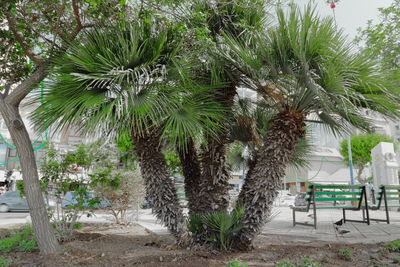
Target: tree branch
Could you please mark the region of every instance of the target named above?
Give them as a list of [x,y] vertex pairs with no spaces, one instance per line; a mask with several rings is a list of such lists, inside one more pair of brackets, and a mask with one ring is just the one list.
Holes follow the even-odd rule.
[[8,96],[5,97],[5,101],[11,105],[18,106],[19,104],[34,87],[36,86],[46,77],[48,68],[49,68],[49,64],[50,63],[47,62],[43,63],[36,69],[34,73],[33,73],[21,83],[13,90],[11,92]]
[[75,29],[75,31],[79,31],[78,32],[82,29],[82,24],[79,12],[79,8],[75,0],[72,0],[72,5],[75,19],[77,23],[77,25]]
[[11,12],[11,10],[10,5],[7,9],[6,15],[9,27],[9,28],[12,32],[26,54],[35,64],[39,66],[39,65],[43,64],[43,61],[30,49],[29,45],[26,41],[22,34],[17,30],[15,19]]

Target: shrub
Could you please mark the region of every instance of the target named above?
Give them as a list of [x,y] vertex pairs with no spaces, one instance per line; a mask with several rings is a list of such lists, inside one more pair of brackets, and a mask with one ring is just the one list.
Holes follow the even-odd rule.
[[11,265],[11,261],[7,259],[4,257],[0,256],[0,267],[9,267]]
[[236,260],[231,260],[227,263],[226,267],[248,267],[248,265],[246,264],[242,264],[240,261]]
[[400,240],[395,240],[397,241],[390,242],[386,244],[386,245],[389,250],[389,251],[394,252],[400,252]]
[[231,213],[223,212],[215,212],[208,214],[197,214],[190,217],[187,223],[188,228],[195,236],[199,241],[204,243],[208,243],[220,249],[227,250],[232,249],[234,240],[235,237],[243,227],[241,221],[244,215],[244,208],[235,208]]
[[343,248],[339,249],[338,253],[339,257],[345,260],[350,261],[351,261],[353,256],[350,250],[346,248]]

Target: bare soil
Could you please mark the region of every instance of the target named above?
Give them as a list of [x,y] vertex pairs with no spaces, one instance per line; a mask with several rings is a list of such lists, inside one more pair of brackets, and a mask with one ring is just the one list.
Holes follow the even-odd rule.
[[[298,264],[303,257],[309,257],[324,266],[399,266],[400,258],[400,252],[389,252],[382,243],[376,244],[341,244],[316,241],[311,239],[303,240],[296,239],[292,240],[291,237],[274,235],[266,236],[260,236],[256,241],[254,250],[247,252],[220,252],[203,249],[191,250],[175,247],[173,238],[167,235],[157,236],[148,232],[140,226],[136,225],[122,227],[109,224],[101,224],[92,225],[88,224],[76,231],[72,240],[63,244],[63,251],[60,255],[42,256],[38,251],[30,253],[17,252],[9,253],[0,253],[4,257],[12,260],[14,266],[41,266],[56,267],[61,266],[154,266],[179,266],[202,267],[225,266],[230,260],[235,259],[250,266],[274,266],[282,259],[288,259]],[[337,252],[344,247],[353,254],[350,260],[342,259]]]

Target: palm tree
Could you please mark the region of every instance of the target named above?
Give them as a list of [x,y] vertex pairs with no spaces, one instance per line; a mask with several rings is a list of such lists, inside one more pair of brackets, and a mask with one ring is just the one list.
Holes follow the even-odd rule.
[[[224,129],[215,136],[207,135],[203,137],[199,151],[193,146],[192,153],[180,156],[185,178],[191,189],[189,193],[195,195],[203,201],[194,201],[190,214],[207,213],[211,211],[226,211],[229,203],[229,188],[230,170],[226,162],[227,146],[229,142],[229,126],[232,122],[234,99],[237,93],[238,77],[224,59],[219,56],[219,51],[223,45],[222,33],[229,33],[236,36],[257,31],[261,28],[266,19],[265,7],[267,2],[263,0],[220,0],[216,1],[204,0],[193,0],[184,3],[181,20],[187,23],[189,30],[196,34],[206,32],[204,39],[196,40],[191,43],[193,48],[190,52],[194,60],[202,59],[202,63],[196,71],[200,83],[208,85],[219,84],[226,84],[211,91],[211,96],[226,109],[224,115],[227,120]],[[191,203],[189,198],[189,207]]]
[[44,96],[44,103],[33,113],[33,119],[40,129],[56,123],[58,129],[72,125],[79,127],[83,133],[89,133],[101,136],[117,136],[121,133],[129,133],[132,139],[138,156],[142,174],[146,187],[147,196],[154,205],[153,211],[161,222],[179,239],[184,230],[184,218],[171,177],[167,169],[164,157],[161,151],[163,140],[168,140],[185,150],[188,139],[193,138],[203,130],[212,135],[220,128],[217,122],[221,119],[219,106],[207,96],[207,89],[192,83],[186,73],[186,65],[178,60],[181,49],[181,39],[172,29],[157,23],[139,22],[135,24],[118,25],[108,28],[100,28],[85,32],[80,42],[72,42],[66,54],[56,60],[51,79]]
[[250,170],[243,189],[242,202],[245,208],[244,226],[237,240],[238,247],[242,249],[249,248],[252,241],[269,215],[287,165],[295,150],[296,145],[306,134],[306,119],[313,115],[319,122],[336,132],[342,131],[347,123],[368,130],[368,121],[362,118],[361,109],[367,108],[389,116],[398,116],[399,97],[390,93],[391,86],[375,68],[376,64],[371,59],[352,52],[350,45],[346,43],[341,32],[336,30],[332,18],[320,19],[309,5],[302,13],[294,4],[286,16],[282,9],[277,9],[277,25],[264,32],[250,42],[226,36],[230,49],[225,53],[225,57],[230,60],[243,75],[243,83],[257,91],[259,96],[277,112],[271,120],[267,133],[263,139],[264,144],[257,153],[255,163]]

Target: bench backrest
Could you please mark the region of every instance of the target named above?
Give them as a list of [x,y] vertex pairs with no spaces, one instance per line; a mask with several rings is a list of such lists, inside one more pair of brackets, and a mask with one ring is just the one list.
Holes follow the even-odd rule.
[[[338,201],[345,202],[347,208],[356,208],[360,209],[364,198],[366,193],[365,186],[363,185],[349,185],[321,184],[309,184],[306,200],[308,203],[308,209],[312,202],[315,206],[318,203],[327,202],[331,201],[332,202]],[[355,203],[353,202],[358,200],[357,206],[352,205],[351,202]]]
[[[400,201],[400,185],[382,185],[378,188],[380,189],[376,198],[379,202],[378,203],[378,208],[381,206],[382,202],[382,201],[392,200],[396,200]],[[400,207],[400,202],[399,205]]]

